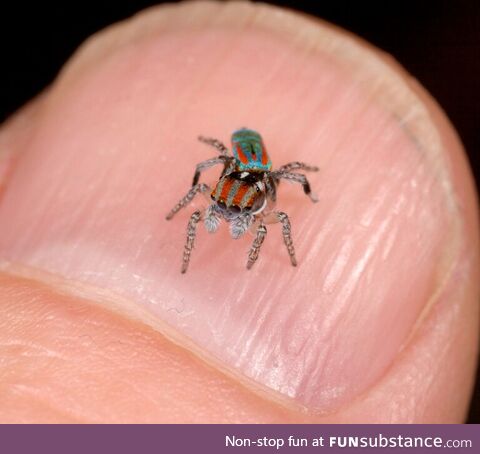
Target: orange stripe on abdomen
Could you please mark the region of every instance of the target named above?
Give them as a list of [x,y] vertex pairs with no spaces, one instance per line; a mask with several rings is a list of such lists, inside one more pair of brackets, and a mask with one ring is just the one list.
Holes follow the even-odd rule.
[[244,164],[248,164],[248,162],[249,162],[247,157],[244,153],[240,143],[239,142],[236,146],[236,150],[239,158],[242,163]]
[[225,179],[221,193],[219,197],[222,201],[225,201],[227,199],[231,188],[234,183],[234,179],[232,178],[225,178]]

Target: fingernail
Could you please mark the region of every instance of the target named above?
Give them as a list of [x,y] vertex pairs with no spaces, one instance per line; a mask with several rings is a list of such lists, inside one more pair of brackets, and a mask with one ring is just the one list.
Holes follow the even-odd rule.
[[[315,411],[327,411],[344,404],[377,382],[396,358],[457,257],[461,225],[442,142],[422,102],[389,64],[344,33],[270,6],[198,2],[158,8],[98,38],[81,51],[53,87],[30,142],[26,144],[0,203],[0,259],[44,271],[135,302],[188,342],[184,345],[208,356],[239,377]],[[320,202],[313,204],[298,185],[281,184],[276,206],[290,216],[298,267],[291,266],[279,225],[270,225],[256,265],[247,273],[247,255],[253,238],[247,235],[233,242],[224,224],[215,235],[208,235],[201,224],[187,274],[180,273],[187,222],[195,203],[167,222],[164,215],[187,193],[196,164],[215,155],[215,150],[197,141],[199,133],[228,142],[231,131],[246,125],[262,133],[275,168],[290,161],[304,161],[321,169],[307,175]],[[219,173],[214,169],[201,178],[214,182]]]

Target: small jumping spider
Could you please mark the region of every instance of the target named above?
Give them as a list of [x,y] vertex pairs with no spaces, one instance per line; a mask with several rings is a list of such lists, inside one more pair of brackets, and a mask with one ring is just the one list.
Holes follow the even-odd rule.
[[[319,168],[300,162],[292,162],[282,166],[277,170],[271,171],[272,165],[260,135],[255,131],[243,128],[232,133],[232,156],[224,144],[216,139],[199,136],[199,140],[216,148],[220,155],[197,164],[191,189],[175,206],[166,217],[168,221],[181,209],[187,206],[199,192],[211,198],[209,208],[195,211],[191,216],[187,230],[187,239],[184,250],[181,272],[185,273],[188,267],[196,233],[197,224],[202,218],[208,232],[212,233],[216,232],[222,218],[229,223],[231,235],[236,240],[248,230],[254,231],[255,238],[248,254],[247,270],[251,268],[257,259],[262,244],[267,233],[266,224],[281,222],[284,241],[293,266],[297,265],[291,234],[291,225],[286,213],[272,210],[276,199],[276,188],[281,178],[302,184],[304,192],[314,202],[318,201],[312,193],[306,175],[294,172],[294,170],[317,171]],[[206,184],[198,182],[202,171],[218,164],[223,164],[224,167],[219,180],[213,190]]]

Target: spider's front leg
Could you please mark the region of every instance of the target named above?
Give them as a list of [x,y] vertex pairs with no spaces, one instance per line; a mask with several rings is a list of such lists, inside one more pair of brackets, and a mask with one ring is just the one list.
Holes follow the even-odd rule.
[[210,233],[215,233],[218,229],[222,216],[221,211],[219,211],[218,207],[215,203],[211,203],[206,210],[204,217],[204,222],[206,230]]
[[201,183],[191,187],[191,188],[188,192],[174,207],[167,215],[166,218],[167,220],[171,220],[175,214],[190,203],[198,192],[203,193],[211,192],[211,188],[207,184]]

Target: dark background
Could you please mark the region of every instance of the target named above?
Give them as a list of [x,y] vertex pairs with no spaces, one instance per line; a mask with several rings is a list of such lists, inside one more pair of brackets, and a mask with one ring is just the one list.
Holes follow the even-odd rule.
[[[321,1],[268,1],[321,17],[359,35],[392,55],[429,90],[446,112],[458,131],[467,151],[478,185],[480,175],[480,0],[415,0],[392,1],[325,0]],[[70,1],[57,5],[53,2],[37,2],[30,5],[20,2],[4,2],[0,7],[0,122],[51,82],[65,61],[86,37],[112,23],[125,18],[146,7],[160,2],[133,0],[93,2]],[[478,381],[470,412],[469,422],[480,423],[480,386]]]

